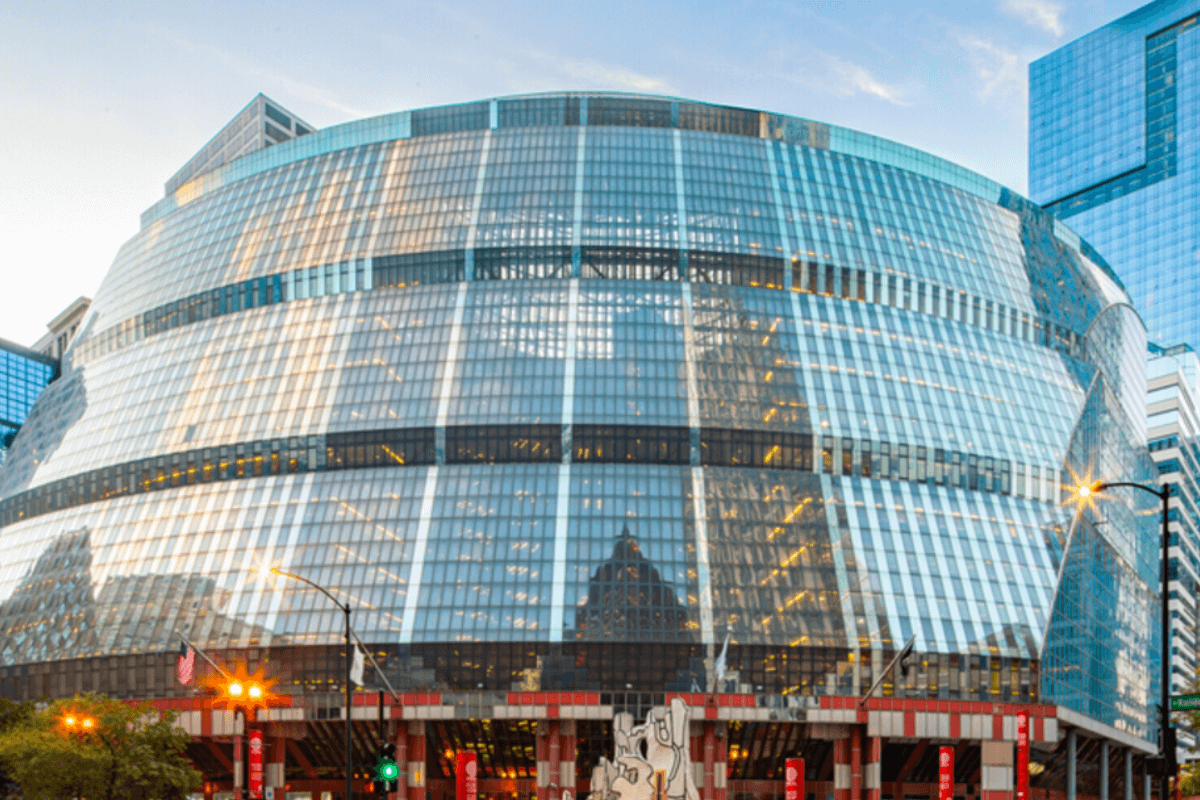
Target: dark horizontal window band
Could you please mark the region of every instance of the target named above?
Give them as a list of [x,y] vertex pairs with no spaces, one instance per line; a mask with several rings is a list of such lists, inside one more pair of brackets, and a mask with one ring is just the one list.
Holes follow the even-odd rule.
[[793,291],[913,310],[981,327],[1081,358],[1083,336],[1046,319],[930,281],[797,258],[646,247],[596,246],[541,246],[462,249],[378,256],[368,259],[343,261],[267,275],[197,293],[143,312],[82,341],[72,352],[77,366],[144,339],[179,327],[246,310],[331,294],[460,282],[469,279],[481,281],[579,278],[630,281],[667,281],[784,290],[790,285]]
[[[750,109],[654,98],[578,94],[548,97],[510,98],[415,110],[411,111],[411,135],[415,137],[469,131],[531,127],[613,126],[687,130],[775,140],[822,149],[829,149],[830,130],[827,124]],[[495,119],[491,114],[495,103]]]
[[[450,464],[559,463],[634,464],[688,466],[691,462],[692,431],[685,427],[651,426],[526,424],[451,426],[444,429],[444,444],[439,453],[438,430],[432,427],[386,429],[261,440],[151,457],[100,468],[39,486],[0,501],[0,526],[70,508],[114,498],[181,487],[267,476],[356,469]],[[793,471],[910,482],[1039,499],[1043,470],[1006,460],[940,448],[788,432],[700,428],[699,432],[699,465]]]

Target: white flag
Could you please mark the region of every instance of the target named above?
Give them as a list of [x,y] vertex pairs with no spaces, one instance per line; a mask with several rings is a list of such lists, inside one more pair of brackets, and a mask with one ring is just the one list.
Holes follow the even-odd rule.
[[364,654],[361,649],[355,647],[350,674],[350,680],[355,684],[359,686],[363,686],[364,659]]
[[727,655],[730,638],[728,632],[724,641],[723,648],[716,661],[715,666],[715,670],[716,680],[719,688],[720,683],[724,678],[727,671]]

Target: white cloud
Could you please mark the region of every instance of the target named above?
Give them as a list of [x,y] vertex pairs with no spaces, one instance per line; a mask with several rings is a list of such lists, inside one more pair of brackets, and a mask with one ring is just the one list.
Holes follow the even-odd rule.
[[796,84],[825,91],[838,97],[850,97],[857,94],[863,94],[874,97],[895,105],[905,106],[910,104],[903,98],[901,89],[884,82],[876,77],[865,67],[830,54],[817,52],[813,54],[814,58],[806,60],[799,70],[792,70],[783,77]]
[[1023,101],[1026,84],[1026,77],[1023,59],[1016,53],[1000,45],[969,34],[959,34],[955,36],[961,45],[967,49],[981,84],[979,92],[980,99],[1018,99]]
[[1004,0],[1003,7],[1005,11],[1021,18],[1028,24],[1045,31],[1057,37],[1061,37],[1065,31],[1065,27],[1061,17],[1064,8],[1060,3],[1052,2],[1048,0]]
[[909,105],[902,98],[898,89],[879,80],[865,68],[857,64],[832,56],[826,56],[827,64],[835,81],[833,86],[835,94],[842,96],[850,96],[856,93],[861,93],[876,97],[896,105]]
[[541,64],[575,80],[587,82],[597,87],[610,88],[616,87],[641,92],[665,94],[675,93],[669,84],[659,79],[589,60],[581,60],[565,59],[545,53],[534,52],[529,55]]

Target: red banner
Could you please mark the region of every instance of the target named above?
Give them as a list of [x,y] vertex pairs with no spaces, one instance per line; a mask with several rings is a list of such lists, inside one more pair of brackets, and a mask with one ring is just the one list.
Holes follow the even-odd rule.
[[1029,747],[1030,743],[1029,730],[1029,717],[1027,711],[1020,711],[1017,715],[1017,787],[1016,796],[1017,800],[1029,800]]
[[805,764],[803,759],[795,758],[788,758],[785,763],[785,800],[804,800],[804,790]]
[[456,766],[456,800],[477,800],[477,766],[476,753],[471,751],[457,753]]
[[954,751],[952,747],[943,746],[939,748],[939,756],[938,760],[939,768],[939,800],[953,800],[954,790]]
[[248,785],[250,796],[256,800],[261,800],[263,792],[263,735],[261,730],[253,729],[248,731],[249,753],[249,762]]

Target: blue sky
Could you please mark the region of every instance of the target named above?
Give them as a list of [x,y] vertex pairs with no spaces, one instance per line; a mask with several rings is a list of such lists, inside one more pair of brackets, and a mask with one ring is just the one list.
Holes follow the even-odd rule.
[[0,101],[6,124],[0,126],[0,249],[6,298],[0,313],[0,337],[28,345],[44,332],[46,323],[79,294],[92,296],[120,246],[137,232],[139,213],[162,196],[162,183],[260,90],[318,127],[401,109],[531,91],[609,89],[667,94],[782,112],[852,127],[930,151],[1024,192],[1026,184],[1027,65],[1033,59],[1142,5],[1125,0],[984,0],[977,2],[822,0],[786,2],[428,3],[302,3],[0,2]]

